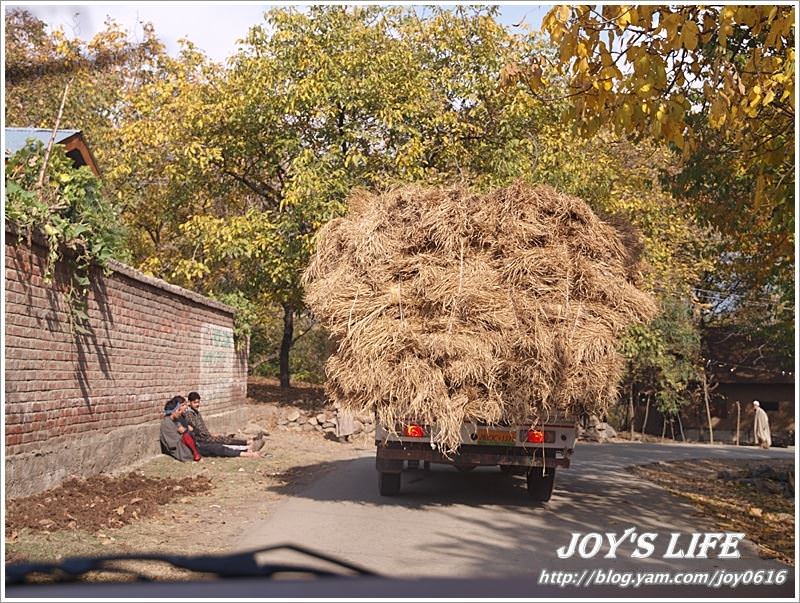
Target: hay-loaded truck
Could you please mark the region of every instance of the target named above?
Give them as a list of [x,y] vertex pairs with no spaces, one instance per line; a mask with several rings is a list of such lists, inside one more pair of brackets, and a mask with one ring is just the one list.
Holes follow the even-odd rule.
[[398,426],[394,434],[376,422],[376,462],[380,495],[391,496],[399,494],[401,488],[402,472],[407,469],[429,468],[431,463],[450,464],[462,471],[469,471],[481,466],[492,466],[510,474],[526,474],[528,495],[535,501],[548,501],[552,495],[557,467],[569,468],[577,434],[576,421],[557,419],[540,426],[520,425],[509,426],[466,423],[461,428],[461,445],[455,454],[448,456],[432,445],[430,426],[409,422]]
[[391,495],[400,492],[402,471],[421,464],[446,463],[463,470],[492,465],[512,474],[526,471],[531,498],[549,500],[558,467],[568,467],[576,438],[575,415],[602,413],[614,400],[623,362],[618,350],[618,337],[629,325],[645,323],[657,313],[654,299],[635,285],[641,277],[638,234],[620,220],[604,221],[583,201],[548,188],[519,183],[483,193],[459,187],[428,188],[411,185],[376,194],[357,192],[349,198],[347,215],[330,221],[316,236],[316,251],[303,276],[306,302],[339,345],[326,364],[327,392],[341,407],[361,411],[373,406],[388,423],[375,430],[380,494]]

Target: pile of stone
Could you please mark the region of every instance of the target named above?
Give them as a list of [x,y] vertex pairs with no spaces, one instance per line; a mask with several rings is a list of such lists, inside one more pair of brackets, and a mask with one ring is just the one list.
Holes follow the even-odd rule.
[[583,441],[598,442],[607,442],[617,437],[617,433],[613,427],[606,422],[602,422],[595,416],[590,416],[588,422],[588,427],[578,426],[578,438]]
[[[337,427],[337,411],[333,409],[327,409],[320,411],[302,411],[296,408],[290,408],[283,411],[277,422],[277,428],[282,431],[305,432],[320,432],[326,434],[336,435]],[[365,434],[374,434],[375,429],[373,416],[365,414],[354,416],[354,430],[353,435]]]
[[735,481],[742,485],[750,487],[763,494],[780,494],[788,498],[793,498],[795,489],[794,484],[794,468],[778,468],[765,464],[749,468],[740,472],[722,471],[718,472],[718,478],[727,481]]

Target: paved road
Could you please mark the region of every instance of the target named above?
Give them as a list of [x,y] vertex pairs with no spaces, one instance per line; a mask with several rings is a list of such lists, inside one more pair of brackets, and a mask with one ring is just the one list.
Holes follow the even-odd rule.
[[[546,506],[529,503],[522,478],[505,476],[495,469],[483,468],[464,475],[446,466],[435,466],[430,473],[414,472],[403,475],[403,494],[392,499],[378,496],[373,451],[364,450],[357,459],[331,463],[323,478],[278,505],[267,519],[254,523],[240,542],[243,549],[288,542],[307,546],[391,576],[411,577],[434,576],[514,576],[539,577],[541,570],[576,570],[602,568],[633,570],[777,569],[786,567],[777,562],[759,559],[752,543],[744,542],[741,560],[662,560],[670,533],[714,532],[714,524],[698,515],[691,506],[658,487],[627,472],[626,467],[647,462],[701,458],[756,459],[774,458],[793,459],[795,450],[713,446],[640,444],[579,444],[571,468],[558,473],[554,496]],[[595,559],[559,559],[555,549],[569,542],[571,532],[622,532],[629,527],[658,533],[656,553],[650,559],[631,559],[632,546],[622,546],[616,560]]]

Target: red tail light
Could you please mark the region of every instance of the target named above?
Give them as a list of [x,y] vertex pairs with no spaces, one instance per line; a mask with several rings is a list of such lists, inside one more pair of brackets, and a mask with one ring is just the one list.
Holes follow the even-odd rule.
[[408,437],[420,438],[425,436],[425,431],[421,426],[414,424],[404,426],[403,431],[403,436]]
[[544,443],[545,439],[544,431],[540,430],[528,430],[527,437],[526,441],[530,443]]

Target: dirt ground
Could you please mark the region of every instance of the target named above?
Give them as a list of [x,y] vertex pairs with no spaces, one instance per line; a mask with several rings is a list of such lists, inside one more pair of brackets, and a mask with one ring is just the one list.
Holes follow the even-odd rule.
[[[658,484],[673,493],[687,499],[704,515],[713,519],[720,528],[727,531],[743,532],[758,546],[761,557],[778,559],[794,566],[795,551],[794,465],[792,461],[762,461],[747,463],[740,460],[695,460],[666,463],[662,462],[631,468],[634,473]],[[791,488],[787,485],[786,478],[791,479]]]
[[209,477],[200,475],[174,480],[147,477],[139,473],[130,473],[119,477],[101,475],[83,479],[74,478],[55,488],[33,496],[8,501],[6,512],[6,538],[16,538],[21,530],[48,535],[54,531],[82,529],[93,533],[122,526],[157,514],[161,506],[169,504],[179,499],[184,502],[211,489]]
[[[326,408],[322,387],[301,384],[285,393],[273,379],[254,379],[248,386],[248,423],[243,431],[252,434],[260,430],[268,432],[262,458],[205,459],[200,463],[181,463],[163,455],[130,472],[69,483],[27,499],[7,501],[5,562],[32,561],[57,561],[68,557],[150,552],[192,555],[229,553],[236,549],[240,538],[252,520],[268,517],[280,500],[315,480],[323,469],[309,470],[308,466],[332,467],[332,461],[356,457],[360,451],[373,449],[373,440],[364,433],[352,443],[341,443],[326,439],[318,432],[294,432],[277,430],[278,419],[291,408],[312,412]],[[794,564],[794,503],[765,481],[766,489],[739,478],[754,468],[735,461],[694,461],[652,464],[634,468],[634,472],[691,501],[703,513],[715,519],[722,529],[745,532],[760,548],[763,555]],[[137,569],[156,579],[178,579],[189,576],[178,570],[149,566]],[[791,463],[772,463],[774,471],[794,470]]]
[[[68,557],[150,552],[196,555],[232,553],[248,523],[257,517],[266,517],[281,498],[314,480],[318,476],[310,471],[297,472],[294,468],[353,457],[361,449],[371,449],[373,443],[363,438],[350,443],[341,443],[326,439],[317,432],[295,433],[275,430],[277,419],[287,406],[310,410],[325,405],[321,389],[313,386],[296,387],[287,395],[271,380],[257,380],[249,390],[248,409],[250,420],[247,427],[251,432],[259,428],[267,432],[261,458],[205,458],[201,463],[181,463],[167,456],[160,456],[132,472],[67,483],[30,498],[7,501],[5,562],[34,561],[57,561]],[[154,578],[173,579],[180,577],[181,572],[160,568]]]
[[323,386],[303,383],[294,383],[289,390],[280,388],[278,380],[264,377],[249,377],[248,382],[247,397],[252,406],[257,407],[265,404],[280,407],[290,406],[303,410],[320,410],[325,406],[326,402]]

